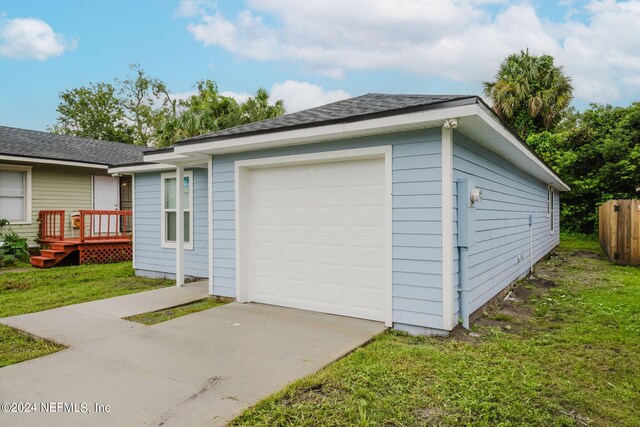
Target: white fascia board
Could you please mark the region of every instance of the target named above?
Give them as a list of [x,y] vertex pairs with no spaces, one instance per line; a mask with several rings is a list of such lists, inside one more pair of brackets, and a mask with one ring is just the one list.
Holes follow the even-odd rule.
[[239,136],[226,139],[179,145],[174,148],[175,155],[184,154],[199,153],[216,155],[234,152],[239,152],[318,142],[416,129],[429,127],[440,126],[442,120],[454,117],[464,117],[476,113],[475,105],[467,105],[457,107],[420,111],[353,122],[311,127],[252,135]]
[[161,162],[174,162],[182,160],[189,160],[191,156],[185,155],[179,155],[172,151],[167,152],[157,153],[145,153],[143,156],[143,162],[152,162],[156,163]]
[[108,166],[103,164],[90,163],[70,161],[50,159],[26,157],[18,156],[0,155],[0,160],[13,161],[32,163],[41,164],[47,164],[60,165],[80,167],[96,169],[108,169]]
[[144,172],[167,171],[171,171],[175,170],[175,165],[165,164],[160,164],[150,163],[152,164],[136,165],[132,165],[114,166],[109,168],[108,171],[110,173],[122,173],[126,174]]
[[477,112],[476,114],[496,132],[510,143],[517,150],[518,154],[523,156],[538,169],[543,172],[543,174],[547,179],[544,183],[551,185],[559,191],[570,191],[570,187],[565,183],[547,166],[535,155],[524,146],[506,127],[479,105],[476,105]]

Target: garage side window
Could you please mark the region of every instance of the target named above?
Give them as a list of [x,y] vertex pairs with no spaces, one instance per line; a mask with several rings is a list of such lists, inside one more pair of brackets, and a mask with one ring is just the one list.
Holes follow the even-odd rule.
[[[161,202],[162,210],[162,247],[175,247],[177,237],[176,220],[176,177],[175,173],[166,173],[162,175],[162,198]],[[184,176],[184,180],[182,188],[183,192],[184,224],[184,234],[185,248],[192,249],[192,242],[193,238],[192,229],[193,215],[192,211],[193,197],[193,171],[185,171]]]
[[31,167],[12,165],[0,165],[0,219],[7,219],[13,224],[26,224],[31,223]]

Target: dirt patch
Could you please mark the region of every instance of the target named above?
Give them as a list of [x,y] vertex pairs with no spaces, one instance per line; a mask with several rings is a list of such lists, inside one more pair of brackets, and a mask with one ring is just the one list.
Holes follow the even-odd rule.
[[571,253],[571,256],[583,258],[595,259],[599,259],[603,258],[602,256],[596,253],[589,251],[576,251]]
[[446,414],[445,410],[438,408],[423,408],[415,411],[414,416],[418,419],[425,422],[429,425],[436,423],[443,420]]

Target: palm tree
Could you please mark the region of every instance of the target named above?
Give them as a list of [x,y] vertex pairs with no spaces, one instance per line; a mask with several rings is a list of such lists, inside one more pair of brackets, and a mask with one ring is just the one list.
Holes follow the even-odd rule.
[[571,79],[563,74],[563,66],[554,66],[554,58],[549,55],[536,56],[530,55],[528,50],[519,53],[510,55],[503,61],[493,82],[484,82],[484,94],[491,100],[494,111],[518,132],[523,139],[530,133],[551,129],[561,119],[561,114],[570,104],[572,97],[572,90]]

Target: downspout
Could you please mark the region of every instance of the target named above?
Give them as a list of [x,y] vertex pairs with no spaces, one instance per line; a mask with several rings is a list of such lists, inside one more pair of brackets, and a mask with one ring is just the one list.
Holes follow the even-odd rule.
[[468,247],[459,246],[459,299],[459,309],[461,321],[463,328],[469,329],[470,325],[469,301],[468,300],[470,291],[468,281]]
[[529,218],[530,240],[530,274],[533,274],[533,258],[532,239],[532,232],[533,216],[529,214]]

